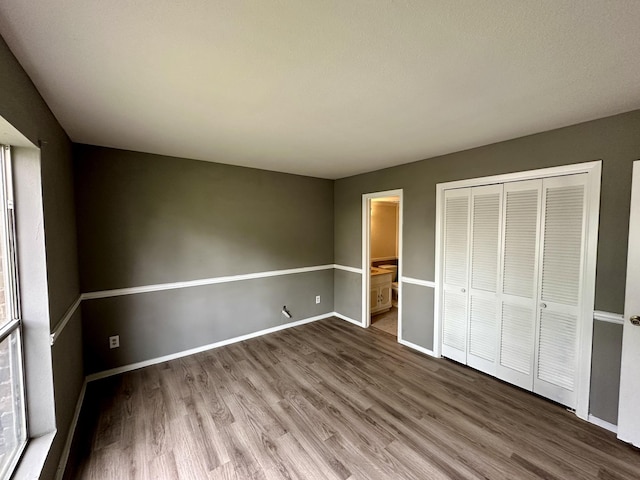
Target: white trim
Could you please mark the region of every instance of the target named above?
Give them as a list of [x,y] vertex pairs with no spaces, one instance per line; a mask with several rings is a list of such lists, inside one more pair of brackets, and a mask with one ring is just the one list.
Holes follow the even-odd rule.
[[89,382],[134,370],[187,356],[239,342],[275,332],[309,323],[334,316],[334,311],[324,314],[277,326],[228,339],[187,350],[135,363],[122,366],[88,375],[85,379]]
[[444,189],[452,189],[493,184],[520,181],[558,176],[562,176],[580,173],[590,173],[595,169],[600,171],[601,159],[594,161],[586,162],[575,164],[571,164],[554,167],[523,171],[497,175],[467,179],[443,183],[436,184],[437,195]]
[[405,282],[411,284],[423,286],[432,288],[436,288],[436,283],[431,281],[423,280],[410,277],[403,276],[402,278],[402,282]]
[[55,477],[55,480],[62,480],[68,460],[75,432],[83,404],[87,385],[87,381],[85,378],[80,393],[77,400],[73,418],[68,431],[65,443],[60,458]]
[[433,347],[434,356],[441,357],[442,343],[441,309],[440,300],[443,294],[443,289],[442,285],[443,277],[443,261],[442,257],[444,238],[443,226],[444,220],[444,188],[441,188],[441,184],[436,184],[436,214],[435,237],[435,278],[434,307],[433,322],[434,326]]
[[588,422],[615,433],[617,433],[618,428],[617,425],[611,423],[596,417],[589,413],[588,418]]
[[81,296],[83,300],[95,299],[159,291],[192,287],[215,284],[232,282],[294,274],[333,269],[335,264],[323,265],[288,269],[227,276],[207,278],[203,279],[179,282],[159,284],[91,292],[83,293]]
[[611,323],[615,324],[624,325],[624,317],[622,314],[610,313],[612,312],[599,311],[595,310],[593,316],[594,320]]
[[362,270],[361,268],[346,266],[338,264],[333,264],[333,267],[336,269],[350,272],[358,274],[362,274]]
[[394,196],[399,197],[398,206],[398,246],[397,250],[398,264],[397,276],[398,280],[398,328],[397,337],[399,342],[402,338],[402,290],[403,236],[403,189],[396,189],[364,194],[362,194],[362,243],[361,247],[362,259],[362,318],[361,322],[362,326],[366,328],[370,325],[370,269],[371,262],[370,253],[370,216],[371,200],[376,198]]
[[587,211],[585,231],[586,236],[585,243],[585,257],[583,277],[582,303],[580,307],[581,316],[583,320],[579,326],[579,347],[577,361],[577,382],[576,391],[577,395],[576,412],[577,417],[587,420],[589,413],[593,335],[594,309],[595,299],[597,251],[599,224],[601,179],[602,161],[588,163],[587,175]]
[[50,344],[52,347],[59,336],[60,336],[69,321],[73,316],[83,300],[87,300],[142,293],[198,286],[269,277],[333,269],[331,268],[347,271],[358,274],[362,274],[362,269],[354,267],[345,266],[336,264],[329,264],[320,266],[304,267],[293,269],[270,271],[231,276],[219,277],[190,281],[151,285],[118,289],[82,293],[69,308],[50,335]]
[[420,352],[427,355],[438,358],[437,357],[433,351],[420,346],[411,342],[402,339],[397,341],[399,342],[399,343],[405,346]]
[[441,183],[436,185],[436,242],[435,251],[436,257],[435,272],[436,290],[434,298],[434,354],[440,357],[442,340],[441,306],[443,290],[442,284],[443,218],[444,195],[446,190],[494,184],[553,177],[583,173],[588,173],[587,187],[588,191],[587,203],[589,215],[586,219],[585,262],[583,272],[583,286],[582,303],[580,310],[583,320],[578,334],[581,347],[578,352],[576,381],[577,379],[576,392],[577,398],[575,411],[578,417],[586,420],[588,415],[591,369],[591,356],[594,314],[593,309],[595,297],[595,275],[599,217],[599,210],[602,160],[594,161],[548,168]]
[[337,312],[332,312],[333,316],[358,326],[363,327],[361,323],[362,322],[360,322]]
[[54,346],[55,342],[62,332],[71,318],[72,318],[80,304],[82,299],[81,294],[69,308],[63,317],[54,330],[50,335],[50,345]]

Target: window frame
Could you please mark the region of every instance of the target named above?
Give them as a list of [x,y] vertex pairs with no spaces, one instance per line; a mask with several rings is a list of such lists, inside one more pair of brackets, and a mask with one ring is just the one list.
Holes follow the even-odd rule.
[[[15,347],[10,348],[17,348],[17,371],[12,372],[12,379],[17,377],[18,392],[13,392],[12,398],[19,396],[21,408],[14,419],[15,430],[20,432],[19,439],[20,443],[13,451],[9,460],[0,471],[0,479],[10,478],[13,474],[29,441],[24,351],[23,338],[23,325],[21,317],[17,252],[17,241],[15,223],[15,205],[13,191],[13,180],[11,158],[11,148],[7,145],[0,145],[0,225],[0,234],[5,247],[2,257],[2,263],[5,291],[5,300],[6,316],[10,320],[0,327],[0,343],[10,339],[11,335],[16,334],[15,341]],[[14,368],[12,360],[10,368]]]

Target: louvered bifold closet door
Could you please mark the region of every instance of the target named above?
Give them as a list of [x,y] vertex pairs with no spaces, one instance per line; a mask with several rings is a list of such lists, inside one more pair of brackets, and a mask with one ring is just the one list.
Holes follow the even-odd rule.
[[538,261],[542,179],[507,183],[504,186],[503,214],[504,222],[502,241],[502,270],[500,290],[501,296],[499,311],[500,318],[499,337],[499,359],[496,371],[496,377],[528,390],[533,390],[533,380],[536,330]]
[[442,355],[462,363],[466,363],[467,335],[467,299],[468,277],[470,188],[445,191],[444,220],[444,250],[442,314],[442,326],[443,330]]
[[585,243],[586,173],[561,177],[543,179],[543,192],[541,246],[541,268],[538,290],[538,328],[536,373],[533,391],[574,409],[576,403],[577,362],[579,343],[579,323]]
[[467,365],[495,376],[498,353],[498,343],[499,303],[497,294],[499,283],[500,245],[502,222],[502,196],[503,186],[499,184],[472,188],[471,195],[470,268],[468,315],[469,319],[468,336]]

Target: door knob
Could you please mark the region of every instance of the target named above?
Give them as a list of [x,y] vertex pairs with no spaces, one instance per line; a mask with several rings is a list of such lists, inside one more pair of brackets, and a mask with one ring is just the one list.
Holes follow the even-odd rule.
[[640,315],[634,315],[629,318],[630,322],[635,326],[640,326]]
[[461,288],[461,292],[464,293],[466,292],[466,289],[465,288]]
[[542,303],[541,302],[540,307],[544,309],[548,307],[547,306],[546,303]]

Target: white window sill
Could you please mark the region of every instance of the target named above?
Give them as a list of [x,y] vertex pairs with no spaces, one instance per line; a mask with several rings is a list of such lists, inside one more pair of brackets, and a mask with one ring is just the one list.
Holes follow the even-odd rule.
[[56,433],[55,431],[39,437],[31,438],[27,445],[20,461],[18,464],[13,476],[11,478],[17,480],[26,480],[39,479]]

